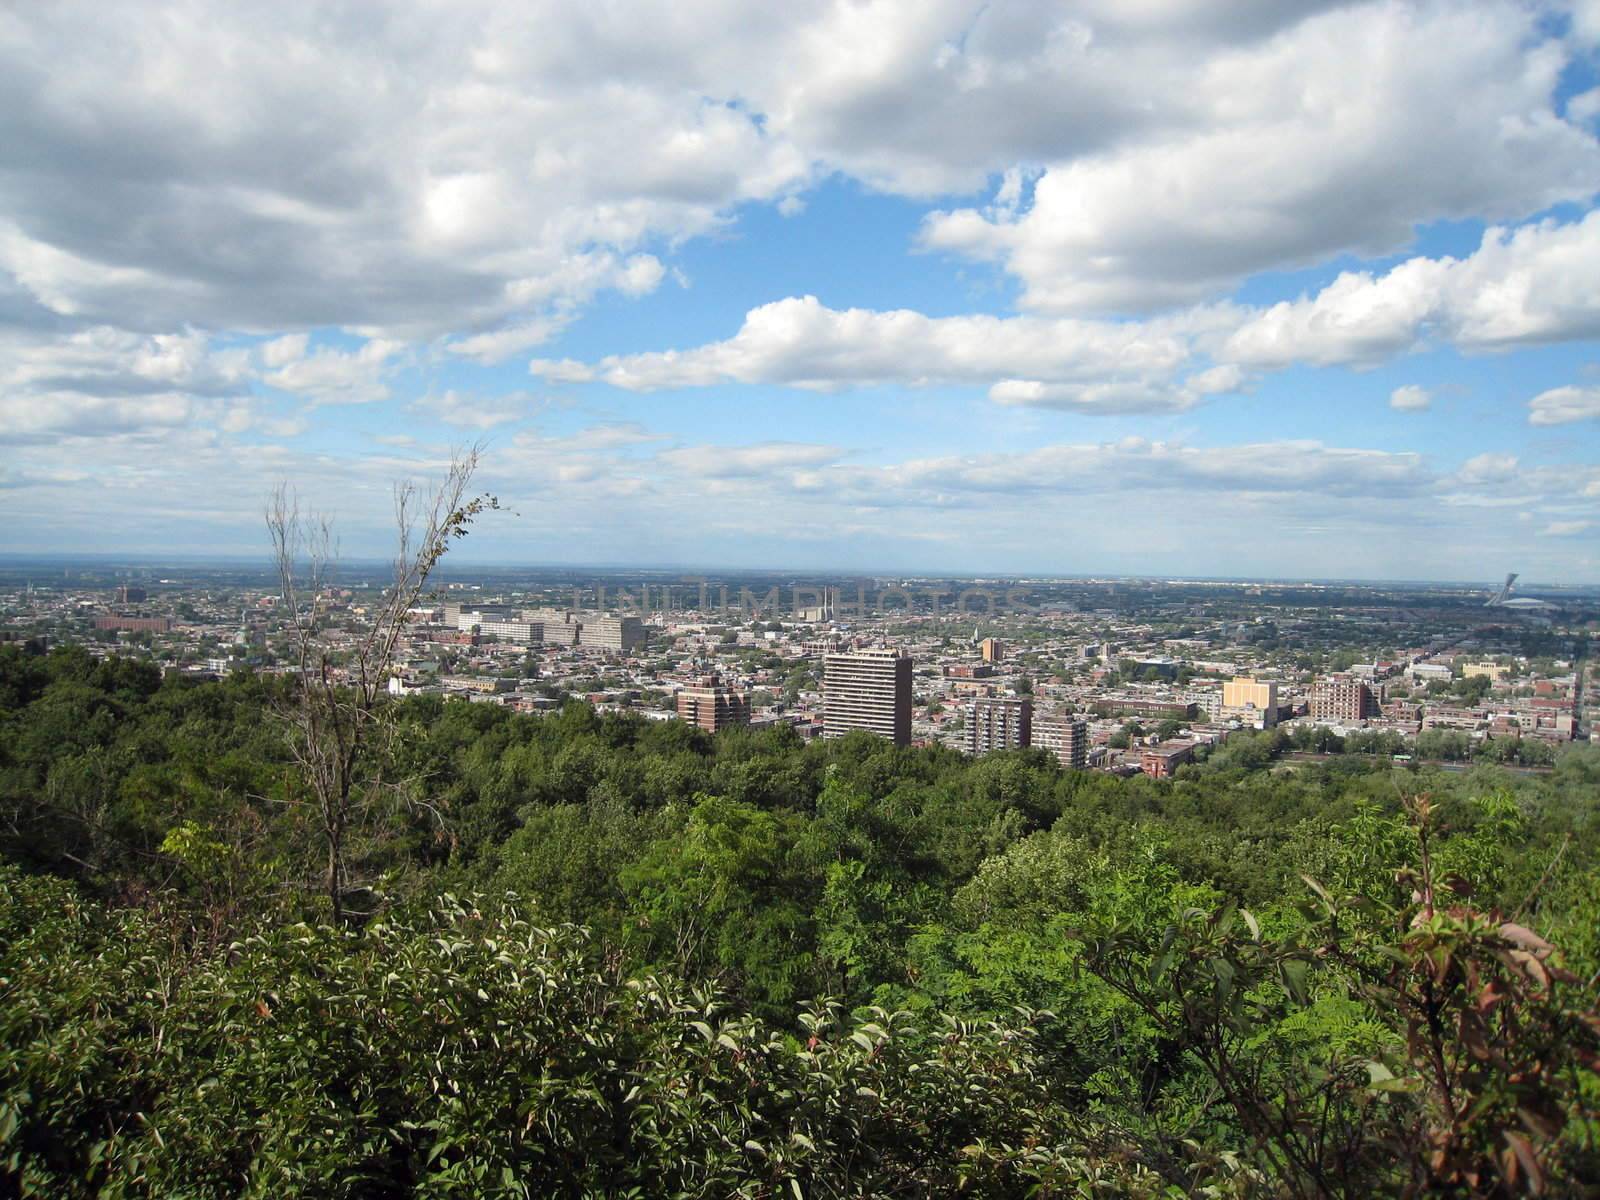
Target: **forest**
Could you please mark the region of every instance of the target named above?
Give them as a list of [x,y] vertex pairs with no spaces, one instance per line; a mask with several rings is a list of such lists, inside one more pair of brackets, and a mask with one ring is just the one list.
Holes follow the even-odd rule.
[[791,729],[704,731],[572,703],[544,716],[428,696],[381,703],[354,767],[334,904],[327,893],[328,832],[295,745],[293,687],[280,675],[190,680],[129,659],[0,646],[0,1193],[30,1196],[1187,1196],[1587,1196],[1600,1190],[1600,746],[1572,745],[1537,777],[1479,763],[1454,774],[1365,754],[1290,762],[1283,737],[1241,734],[1170,781],[1066,770],[1039,750],[967,758],[942,748],[900,748],[865,734],[804,744]]

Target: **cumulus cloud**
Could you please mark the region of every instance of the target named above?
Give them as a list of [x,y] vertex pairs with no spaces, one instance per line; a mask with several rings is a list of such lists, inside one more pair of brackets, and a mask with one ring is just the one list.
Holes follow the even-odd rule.
[[1485,452],[1468,459],[1456,473],[1455,480],[1460,483],[1473,484],[1502,481],[1514,478],[1518,474],[1519,460],[1516,455],[1498,452]]
[[425,0],[394,13],[329,5],[201,5],[185,20],[169,19],[153,0],[107,6],[83,1],[18,8],[0,31],[0,130],[10,166],[0,172],[0,267],[49,313],[155,331],[192,323],[264,333],[343,326],[405,341],[447,336],[458,353],[487,361],[530,347],[602,288],[637,296],[658,286],[666,267],[648,250],[715,230],[749,200],[799,207],[808,184],[834,170],[908,196],[966,194],[1000,178],[993,206],[938,213],[926,227],[929,245],[1003,260],[1025,282],[1027,305],[1074,312],[1189,302],[1250,273],[1352,249],[1369,254],[1403,245],[1416,223],[1448,215],[1516,218],[1596,189],[1600,160],[1593,135],[1552,110],[1553,87],[1572,51],[1511,0],[1417,6],[1371,2],[1085,3],[1066,10],[1014,0],[841,5],[819,0],[756,9],[726,0],[636,5],[628,17],[547,1],[509,11],[486,0]]
[[1542,392],[1529,402],[1529,424],[1545,426],[1564,424],[1585,420],[1600,418],[1600,386],[1564,386]]
[[1466,259],[1414,257],[1381,274],[1346,272],[1316,295],[1273,304],[1242,324],[1218,351],[1226,360],[1267,369],[1299,363],[1369,366],[1411,349],[1429,335],[1466,350],[1490,350],[1600,336],[1600,295],[1590,282],[1600,275],[1600,210],[1574,222],[1546,221],[1516,229],[1489,228],[1477,250]]
[[1034,310],[1079,313],[1139,311],[1197,301],[1262,270],[1312,263],[1347,250],[1371,257],[1401,249],[1421,222],[1450,217],[1518,218],[1565,200],[1586,200],[1600,185],[1600,149],[1591,133],[1554,113],[1551,100],[1568,52],[1555,40],[1540,42],[1534,14],[1515,6],[1367,4],[1311,18],[1261,43],[1228,51],[1203,64],[1190,99],[1197,119],[1167,134],[1049,165],[1035,185],[1031,208],[1015,217],[968,208],[933,213],[922,231],[926,246],[1001,263],[1024,283],[1023,305]]
[[1402,411],[1424,411],[1431,407],[1432,395],[1427,389],[1419,385],[1412,384],[1398,387],[1391,392],[1389,399],[1390,407]]
[[[1215,303],[1147,319],[1105,320],[1032,316],[931,318],[911,311],[832,310],[810,296],[778,301],[750,310],[735,337],[689,349],[608,357],[593,366],[570,360],[534,360],[530,369],[553,382],[602,381],[637,392],[745,381],[821,389],[888,383],[985,385],[997,403],[1054,407],[1089,413],[1180,411],[1250,385],[1252,373],[1297,365],[1373,367],[1435,340],[1472,353],[1600,337],[1600,292],[1590,282],[1600,276],[1600,209],[1574,222],[1547,220],[1513,230],[1491,227],[1467,258],[1414,256],[1383,272],[1345,271],[1318,293],[1257,308]],[[1390,396],[1394,408],[1420,410],[1432,402],[1428,390],[1409,384]],[[1552,423],[1547,415],[1584,403],[1582,391],[1555,396],[1536,412],[1535,423]]]
[[264,344],[259,352],[266,369],[258,378],[268,386],[320,404],[359,404],[385,400],[390,391],[383,378],[397,368],[395,359],[405,348],[403,343],[383,338],[368,339],[353,351],[323,344],[311,349],[304,337],[288,337]]
[[492,4],[427,2],[389,13],[312,3],[289,11],[250,5],[209,5],[183,19],[137,2],[25,7],[0,27],[0,131],[10,167],[0,172],[0,265],[49,311],[147,329],[193,322],[257,332],[355,326],[398,338],[488,334],[612,287],[637,296],[658,284],[664,267],[640,247],[647,239],[681,239],[715,228],[734,204],[791,193],[811,172],[807,158],[714,82],[718,43],[737,56],[761,23],[719,12],[636,14],[626,22],[562,5],[508,12]]
[[202,412],[219,411],[222,400],[246,393],[250,375],[247,355],[243,350],[214,348],[204,335],[193,332],[147,336],[97,325],[61,336],[32,330],[0,330],[0,440],[29,441],[54,434],[105,436],[148,428],[169,428],[189,422]]
[[1186,387],[1170,383],[1173,373],[1188,364],[1191,353],[1184,326],[1019,317],[974,316],[933,318],[914,311],[834,310],[809,295],[775,302],[750,310],[735,337],[687,350],[606,357],[593,366],[570,361],[534,360],[529,369],[557,383],[599,380],[634,392],[730,383],[775,383],[820,390],[894,382],[910,384],[995,384],[994,398],[1006,403],[1034,403],[1116,411],[1188,408],[1199,396],[1239,385],[1235,371],[1197,374]]

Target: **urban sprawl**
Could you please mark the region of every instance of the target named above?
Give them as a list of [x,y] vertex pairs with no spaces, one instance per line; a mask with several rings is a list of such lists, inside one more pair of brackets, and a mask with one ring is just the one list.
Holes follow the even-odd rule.
[[[1597,683],[1587,649],[1596,635],[1600,598],[1579,592],[1544,602],[1487,587],[1086,579],[953,580],[886,578],[807,583],[767,576],[574,583],[569,578],[503,574],[441,582],[407,614],[387,686],[394,696],[425,694],[540,712],[575,701],[703,728],[791,726],[805,740],[865,730],[903,745],[940,744],[972,754],[1034,746],[1074,768],[1168,777],[1241,730],[1279,730],[1278,750],[1292,757],[1361,752],[1449,764],[1486,760],[1531,771],[1548,764],[1563,744],[1600,735],[1585,702]],[[291,670],[292,639],[278,582],[266,572],[90,568],[30,574],[11,569],[0,587],[0,638],[145,657],[172,671],[204,675]],[[353,647],[382,596],[381,585],[352,578],[309,597],[310,614],[338,663],[341,640]]]

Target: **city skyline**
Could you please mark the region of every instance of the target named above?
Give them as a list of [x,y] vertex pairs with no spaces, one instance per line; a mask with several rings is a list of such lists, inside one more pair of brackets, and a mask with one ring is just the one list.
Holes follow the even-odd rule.
[[421,4],[399,9],[37,5],[0,21],[0,487],[10,516],[0,553],[266,555],[261,504],[281,478],[336,517],[348,559],[385,554],[391,482],[440,472],[455,445],[486,443],[478,483],[511,509],[479,522],[450,564],[641,565],[1157,577],[1391,580],[1600,582],[1600,58],[1600,3],[1148,4],[1029,5],[682,6],[618,14]]

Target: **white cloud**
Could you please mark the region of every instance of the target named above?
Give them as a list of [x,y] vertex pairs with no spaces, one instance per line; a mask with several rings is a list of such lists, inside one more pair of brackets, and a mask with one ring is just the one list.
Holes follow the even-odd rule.
[[757,58],[761,23],[720,11],[639,13],[624,22],[556,3],[510,13],[491,3],[424,1],[399,12],[355,12],[333,4],[306,4],[291,12],[224,4],[199,5],[180,21],[152,2],[105,6],[86,3],[26,7],[11,14],[0,32],[0,134],[17,169],[0,176],[0,263],[51,311],[135,326],[171,327],[190,320],[257,332],[341,325],[403,338],[485,333],[541,315],[541,304],[583,303],[587,282],[571,279],[572,260],[591,255],[619,264],[609,285],[636,296],[655,287],[664,268],[640,244],[703,234],[737,203],[789,194],[809,177],[810,161],[786,139],[770,136],[718,75],[720,57]]
[[896,471],[903,483],[980,491],[1025,492],[1121,492],[1139,489],[1221,491],[1235,494],[1305,492],[1342,496],[1401,495],[1423,491],[1436,481],[1416,454],[1324,446],[1316,441],[1283,441],[1223,447],[1193,447],[1178,443],[1129,438],[1114,443],[1051,446],[1027,453],[945,458],[908,463]]
[[1573,223],[1546,221],[1514,230],[1489,228],[1477,250],[1466,259],[1416,257],[1401,263],[1384,274],[1345,272],[1315,296],[1274,304],[1243,323],[1216,352],[1226,360],[1273,369],[1299,362],[1369,366],[1409,350],[1430,334],[1468,351],[1600,337],[1600,294],[1590,281],[1600,276],[1600,210]]
[[1431,408],[1432,396],[1429,390],[1419,385],[1411,384],[1395,388],[1391,393],[1389,399],[1390,407],[1402,411],[1423,411]]
[[54,434],[108,436],[144,429],[171,428],[220,411],[222,402],[246,392],[250,373],[246,352],[215,349],[203,333],[192,332],[146,336],[99,325],[63,335],[0,328],[0,440],[33,441]]
[[1600,418],[1600,386],[1564,386],[1542,392],[1529,402],[1529,424],[1547,426]]
[[65,433],[103,437],[134,431],[181,427],[193,420],[197,409],[192,398],[181,394],[161,393],[122,398],[89,396],[65,393],[46,394],[27,398],[3,396],[0,401],[0,441],[31,441],[46,436],[58,436]]
[[921,385],[995,383],[995,398],[1008,403],[1040,403],[1115,410],[1188,407],[1201,394],[1238,384],[1236,372],[1205,373],[1188,392],[1170,383],[1171,375],[1189,363],[1190,350],[1182,326],[1052,319],[975,316],[932,318],[913,311],[834,310],[810,296],[777,301],[751,310],[734,338],[688,350],[607,357],[591,368],[578,362],[534,360],[531,371],[553,381],[578,382],[596,379],[633,391],[706,386],[727,382],[776,383],[815,390],[893,382]]
[[1468,459],[1457,472],[1455,481],[1465,484],[1479,484],[1509,480],[1518,476],[1519,460],[1516,455],[1498,452],[1485,452]]
[[1030,309],[1074,313],[1140,310],[1194,301],[1227,289],[1254,272],[1314,262],[1346,250],[1373,256],[1405,247],[1418,223],[1446,217],[1520,218],[1563,200],[1586,200],[1600,185],[1600,148],[1590,132],[1565,122],[1552,111],[1552,96],[1567,53],[1556,41],[1539,44],[1533,15],[1515,6],[1365,4],[1317,16],[1262,43],[1220,53],[1195,72],[1192,120],[1164,135],[1050,165],[1036,184],[1032,207],[1014,219],[963,209],[931,215],[923,233],[928,246],[1000,261],[1024,283],[1023,304]]
[[[1545,221],[1513,230],[1489,228],[1475,253],[1463,259],[1414,257],[1381,274],[1347,271],[1316,294],[1253,309],[1230,304],[1208,305],[1145,320],[975,316],[934,318],[910,311],[834,310],[810,296],[780,300],[751,310],[733,338],[685,350],[611,356],[592,366],[571,360],[534,360],[530,369],[552,382],[602,381],[637,392],[742,381],[824,389],[885,383],[985,385],[996,402],[1097,413],[1183,411],[1210,397],[1248,388],[1252,372],[1298,365],[1372,367],[1436,339],[1471,353],[1600,337],[1600,235],[1600,209],[1574,222]],[[1390,396],[1394,408],[1421,409],[1432,401],[1427,390],[1409,384]]]
[[262,363],[269,368],[283,368],[305,357],[308,349],[309,335],[305,333],[297,333],[283,336],[263,344],[258,350]]
[[665,266],[653,255],[641,254],[622,260],[608,253],[590,253],[569,257],[559,269],[536,278],[515,281],[507,287],[507,294],[519,311],[533,310],[541,315],[519,319],[492,330],[446,342],[449,351],[488,365],[499,362],[514,354],[540,345],[560,333],[577,317],[580,306],[604,289],[614,289],[636,299],[657,289],[665,274]]
[[[602,286],[636,295],[658,286],[666,267],[644,250],[714,231],[745,201],[801,205],[805,187],[833,170],[910,196],[970,193],[998,177],[994,208],[942,214],[927,227],[933,244],[1004,259],[1026,284],[1029,305],[1078,311],[1191,301],[1258,269],[1403,245],[1415,223],[1446,215],[1514,218],[1595,190],[1600,160],[1593,136],[1553,112],[1550,95],[1572,48],[1542,36],[1534,14],[1511,0],[1412,5],[1375,2],[1085,3],[1068,11],[1015,0],[898,0],[863,6],[808,0],[756,10],[732,0],[681,0],[636,6],[627,18],[548,0],[511,11],[485,0],[423,0],[391,13],[305,3],[288,10],[204,3],[176,21],[154,3],[81,3],[18,7],[0,32],[0,134],[19,169],[0,174],[0,266],[48,311],[132,328],[175,329],[190,321],[263,334],[336,326],[407,340],[455,335],[461,353],[488,359],[523,347]],[[611,263],[612,278],[596,285],[586,262]]]
[[541,345],[557,335],[570,323],[570,317],[547,316],[514,323],[495,330],[458,339],[446,344],[451,352],[486,364],[498,363],[515,354]]
[[1554,537],[1569,537],[1581,534],[1596,526],[1596,522],[1582,519],[1549,522],[1541,532],[1541,536]]
[[411,405],[412,409],[429,415],[446,424],[486,430],[530,415],[536,406],[534,398],[524,393],[514,393],[496,396],[476,396],[449,389],[442,393],[422,398]]
[[405,348],[404,343],[382,338],[368,339],[352,352],[325,345],[308,350],[306,340],[289,337],[268,343],[260,351],[264,364],[274,368],[261,374],[260,380],[270,387],[297,395],[319,404],[359,404],[385,400],[390,394],[382,378],[396,369],[395,359]]
[[828,465],[837,461],[843,452],[834,446],[788,442],[768,442],[753,445],[734,447],[702,445],[663,451],[656,457],[659,461],[689,476],[716,479],[736,477],[768,478],[787,472]]

